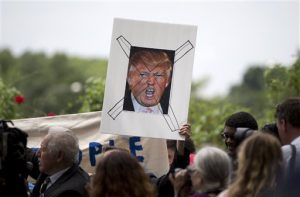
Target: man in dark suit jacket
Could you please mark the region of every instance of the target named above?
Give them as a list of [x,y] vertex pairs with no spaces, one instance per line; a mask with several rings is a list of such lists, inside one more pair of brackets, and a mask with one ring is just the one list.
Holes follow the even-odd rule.
[[172,67],[173,63],[166,50],[162,50],[142,48],[132,54],[129,59],[129,66],[128,71],[126,88],[125,92],[123,110],[140,112],[151,113],[160,113],[167,114],[168,110],[170,93],[170,87],[172,72]]
[[85,191],[85,187],[89,180],[89,175],[78,166],[78,157],[79,149],[78,140],[74,134],[69,130],[65,128],[61,127],[51,127],[48,134],[41,143],[41,147],[38,153],[38,156],[40,160],[39,169],[41,173],[33,190],[32,197],[83,197],[87,196],[87,192]]

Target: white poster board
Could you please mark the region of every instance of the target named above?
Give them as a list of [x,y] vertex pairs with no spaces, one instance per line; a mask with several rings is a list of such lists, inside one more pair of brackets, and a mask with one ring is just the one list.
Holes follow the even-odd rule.
[[178,132],[181,125],[187,122],[193,63],[197,30],[195,26],[169,24],[129,20],[123,19],[115,19],[114,23],[108,67],[103,107],[102,122],[100,129],[101,133],[117,134],[121,135],[136,136],[171,139],[182,139]]

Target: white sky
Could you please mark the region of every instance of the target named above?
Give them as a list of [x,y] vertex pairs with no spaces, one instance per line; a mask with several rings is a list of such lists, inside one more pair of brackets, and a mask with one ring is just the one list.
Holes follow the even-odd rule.
[[239,82],[249,65],[271,63],[291,64],[295,59],[296,52],[300,47],[299,12],[300,6],[299,1],[216,1],[170,1],[165,0],[143,1],[74,1],[70,0],[60,1],[18,1],[0,0],[0,48],[8,47],[18,55],[26,50],[41,51],[52,54],[58,51],[73,55],[85,57],[109,57],[113,21],[114,17],[162,22],[197,25],[198,29],[193,76],[194,80],[209,77],[209,83],[203,92],[204,96],[220,95],[226,93],[231,85]]

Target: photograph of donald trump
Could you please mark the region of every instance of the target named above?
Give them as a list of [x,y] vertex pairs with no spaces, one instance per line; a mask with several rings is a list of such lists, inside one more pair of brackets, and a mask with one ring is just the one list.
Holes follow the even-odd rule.
[[123,108],[123,110],[147,113],[158,114],[168,114],[172,74],[174,61],[175,51],[158,49],[135,47],[131,47],[127,76]]

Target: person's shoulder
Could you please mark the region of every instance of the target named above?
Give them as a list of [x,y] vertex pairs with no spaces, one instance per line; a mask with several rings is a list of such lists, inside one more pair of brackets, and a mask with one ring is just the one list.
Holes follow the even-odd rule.
[[65,182],[61,183],[59,191],[59,196],[68,197],[84,197],[86,192],[85,189],[86,184],[89,182],[89,175],[84,171],[80,168],[78,168],[75,173],[72,174]]
[[84,170],[80,167],[79,166],[77,172],[78,176],[82,177],[84,180],[89,180],[89,174]]
[[291,152],[292,154],[291,150],[291,146],[292,145],[288,144],[281,147],[282,152],[283,160],[286,161],[291,157]]
[[291,145],[289,144],[285,145],[284,144],[281,148],[283,154],[290,153],[291,151]]
[[293,144],[297,146],[297,147],[300,146],[300,136],[299,136],[293,140],[291,144]]
[[62,175],[62,179],[63,179],[67,180],[68,184],[70,181],[71,183],[76,185],[80,185],[84,184],[89,181],[89,177],[88,173],[81,168],[81,167],[76,164],[72,166],[66,173]]

